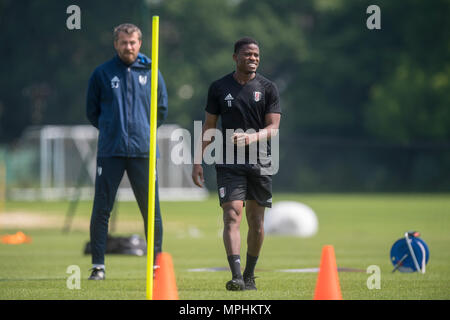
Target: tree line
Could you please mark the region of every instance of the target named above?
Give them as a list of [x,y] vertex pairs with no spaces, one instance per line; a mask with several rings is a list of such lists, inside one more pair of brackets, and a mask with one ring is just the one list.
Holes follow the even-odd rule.
[[259,41],[261,53],[260,73],[273,80],[280,89],[283,114],[280,132],[280,171],[273,183],[285,191],[441,191],[450,189],[450,23],[450,2],[446,0],[377,1],[380,11],[381,29],[368,30],[366,8],[373,3],[363,0],[307,0],[303,1],[283,0],[216,0],[147,0],[141,1],[125,0],[112,4],[106,1],[77,1],[81,14],[80,29],[68,29],[66,25],[68,1],[16,1],[0,0],[0,32],[2,36],[2,67],[0,87],[0,144],[15,144],[25,128],[31,125],[88,123],[85,116],[85,97],[88,78],[96,66],[113,56],[112,29],[121,22],[132,22],[140,26],[144,34],[142,51],[150,57],[151,33],[151,16],[160,15],[160,68],[165,78],[169,95],[169,117],[166,121],[193,130],[193,121],[203,119],[207,90],[211,82],[234,69],[232,54],[234,41],[243,36],[251,36]]

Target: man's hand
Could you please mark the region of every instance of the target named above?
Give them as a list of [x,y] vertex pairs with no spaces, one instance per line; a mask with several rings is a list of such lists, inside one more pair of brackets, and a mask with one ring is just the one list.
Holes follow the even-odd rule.
[[255,142],[258,140],[258,133],[254,133],[250,134],[246,133],[234,133],[232,137],[231,138],[233,143],[237,145],[238,146],[245,146]]
[[202,165],[198,164],[194,164],[193,166],[192,173],[192,178],[195,185],[202,188],[203,186],[204,181],[203,170]]

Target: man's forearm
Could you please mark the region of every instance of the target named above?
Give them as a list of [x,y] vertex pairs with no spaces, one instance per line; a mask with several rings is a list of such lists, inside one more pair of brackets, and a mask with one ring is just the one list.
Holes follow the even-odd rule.
[[256,141],[258,141],[264,139],[268,139],[272,137],[273,135],[277,135],[278,133],[278,126],[274,125],[268,125],[268,126],[255,133],[256,137]]

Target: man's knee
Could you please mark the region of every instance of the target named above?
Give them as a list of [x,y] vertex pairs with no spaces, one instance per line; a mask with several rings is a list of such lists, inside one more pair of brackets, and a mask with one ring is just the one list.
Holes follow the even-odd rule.
[[228,203],[224,203],[222,207],[223,209],[223,215],[224,227],[226,228],[230,228],[234,226],[239,226],[242,218],[242,206],[238,204],[230,202]]

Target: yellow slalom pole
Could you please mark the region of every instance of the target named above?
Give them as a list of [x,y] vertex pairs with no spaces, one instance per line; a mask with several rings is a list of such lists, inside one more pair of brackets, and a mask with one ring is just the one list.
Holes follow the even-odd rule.
[[158,59],[159,37],[159,16],[153,16],[152,21],[152,37],[151,70],[151,93],[150,116],[150,138],[149,161],[149,188],[148,201],[147,246],[147,264],[146,287],[146,296],[147,300],[152,300],[153,296],[153,276],[154,254],[154,231],[155,209],[155,192],[156,170],[156,142],[157,120],[157,99],[158,77]]

